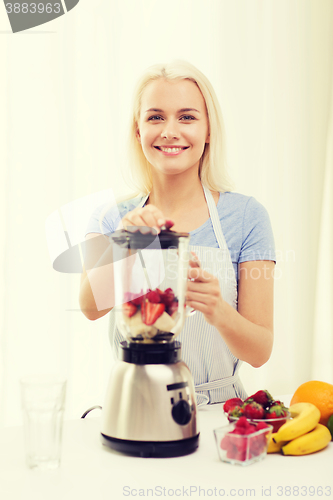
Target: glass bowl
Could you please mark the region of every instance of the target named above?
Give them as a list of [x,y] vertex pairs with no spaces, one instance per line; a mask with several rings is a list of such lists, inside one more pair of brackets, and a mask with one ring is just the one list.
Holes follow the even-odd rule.
[[[236,426],[235,422],[230,424],[216,429],[215,428],[214,433],[219,457],[221,461],[236,465],[246,466],[265,458],[273,427],[270,425],[266,428],[255,431],[253,433],[244,435],[236,434],[232,434],[232,432]],[[254,424],[252,420],[250,424]]]
[[[248,420],[254,423],[257,423],[262,422],[271,425],[273,429],[273,433],[276,433],[281,426],[285,423],[291,418],[291,416],[289,412],[287,412],[287,415],[283,417],[268,419],[251,419],[247,417]],[[240,418],[238,417],[227,416],[228,420],[232,423],[237,421]]]

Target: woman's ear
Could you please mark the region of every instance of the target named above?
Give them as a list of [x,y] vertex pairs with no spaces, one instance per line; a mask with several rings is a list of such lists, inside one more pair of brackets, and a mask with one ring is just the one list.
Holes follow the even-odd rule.
[[206,138],[205,143],[210,143],[210,134],[208,133]]
[[136,132],[136,137],[139,143],[141,144],[141,138],[139,129],[137,127]]

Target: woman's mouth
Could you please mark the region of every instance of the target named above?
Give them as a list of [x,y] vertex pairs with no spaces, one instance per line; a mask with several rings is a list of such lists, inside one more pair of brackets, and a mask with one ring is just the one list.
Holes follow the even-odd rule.
[[157,150],[161,151],[164,155],[169,155],[167,156],[173,155],[171,156],[177,155],[181,153],[185,150],[189,148],[187,147],[178,147],[180,146],[174,147],[157,146],[154,146]]

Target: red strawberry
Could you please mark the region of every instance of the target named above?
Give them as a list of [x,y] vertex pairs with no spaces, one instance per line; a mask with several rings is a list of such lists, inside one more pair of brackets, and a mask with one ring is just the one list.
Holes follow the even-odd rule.
[[235,425],[235,428],[242,428],[246,429],[250,427],[253,427],[252,423],[251,425],[250,423],[245,416],[241,416],[237,421]]
[[136,313],[137,309],[137,308],[134,304],[130,302],[127,302],[122,305],[123,312],[127,317],[131,317],[132,316]]
[[284,404],[284,403],[279,400],[273,400],[270,405],[270,407],[277,405],[282,407],[286,412],[288,409]]
[[132,298],[131,300],[132,304],[137,305],[135,306],[140,306],[145,297],[145,293],[144,295],[142,288],[139,293],[132,293]]
[[257,436],[250,436],[263,428],[269,430],[269,426],[263,422],[261,422],[256,425],[248,421],[245,416],[241,416],[234,426],[234,430],[225,435],[220,444],[221,448],[226,451],[227,458],[240,461],[244,461],[260,455],[263,453],[267,444],[267,433],[263,433]]
[[273,399],[270,393],[266,390],[258,390],[254,395],[250,396],[251,399],[257,403],[265,407],[269,406],[273,400]]
[[167,230],[171,228],[173,225],[174,227],[174,222],[170,220],[167,219],[165,223],[165,226]]
[[265,412],[264,408],[259,404],[255,402],[251,402],[245,406],[244,413],[245,416],[251,419],[260,419],[264,418]]
[[140,306],[143,300],[143,296],[139,297],[137,297],[131,300],[132,304],[137,305],[135,306]]
[[142,303],[141,308],[141,315],[143,323],[147,325],[153,325],[157,319],[161,316],[165,309],[165,305],[161,303],[152,303],[148,301],[146,301]]
[[230,434],[242,435],[246,433],[247,428],[243,427],[235,427],[233,431],[230,432]]
[[220,443],[221,450],[222,449],[227,451],[230,446],[230,439],[229,434],[226,434],[222,439]]
[[234,408],[236,406],[240,406],[244,403],[243,402],[240,398],[231,398],[224,403],[223,409],[225,413],[228,413],[230,409]]
[[227,451],[226,457],[230,459],[235,459],[238,453],[237,448],[236,446],[232,446],[228,448]]
[[272,405],[266,412],[265,419],[279,418],[287,416],[287,411],[285,407],[280,405]]
[[151,290],[146,294],[146,298],[147,298],[149,302],[154,303],[159,303],[161,302],[161,298],[158,292],[156,291],[151,291]]
[[167,313],[171,316],[172,316],[174,312],[178,311],[178,300],[176,299],[174,299],[171,304],[167,307]]
[[175,296],[173,291],[171,288],[167,288],[163,293],[161,296],[161,303],[162,301],[165,305],[167,307],[171,306],[172,302],[173,303]]
[[246,429],[244,434],[248,435],[249,434],[254,434],[252,433],[256,432],[256,427],[251,425],[250,427]]
[[235,418],[239,418],[243,416],[244,412],[244,409],[240,406],[235,406],[235,407],[230,410],[229,410],[228,414],[228,418],[231,417]]
[[251,454],[254,456],[258,456],[264,451],[266,444],[266,439],[265,434],[261,434],[257,436],[256,436],[251,439],[250,444]]
[[235,460],[241,461],[245,461],[246,459],[246,448],[244,449],[238,450],[235,456]]
[[265,428],[269,429],[268,425],[264,422],[259,422],[258,424],[257,422],[256,429],[257,431],[261,430]]

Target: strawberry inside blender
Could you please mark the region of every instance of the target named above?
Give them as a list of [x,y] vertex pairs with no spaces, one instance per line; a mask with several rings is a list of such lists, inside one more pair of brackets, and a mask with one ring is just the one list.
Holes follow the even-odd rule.
[[164,292],[158,288],[154,290],[148,289],[147,293],[143,293],[139,296],[126,291],[125,303],[123,305],[123,311],[124,319],[134,337],[141,335],[146,332],[150,338],[154,337],[161,333],[170,333],[173,327],[175,326],[178,313],[178,300],[171,288],[167,288]]

